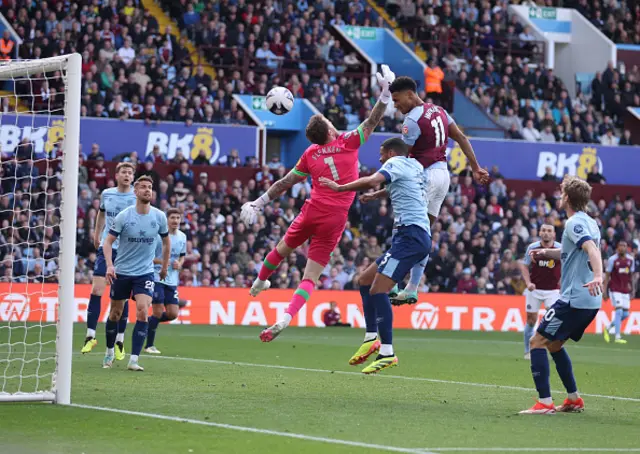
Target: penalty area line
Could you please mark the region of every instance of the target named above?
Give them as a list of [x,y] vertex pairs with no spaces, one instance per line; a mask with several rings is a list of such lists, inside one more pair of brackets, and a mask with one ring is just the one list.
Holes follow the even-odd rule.
[[355,447],[355,448],[374,449],[382,451],[406,453],[411,454],[437,454],[423,449],[414,449],[382,445],[346,440],[336,439],[286,432],[220,423],[152,413],[133,411],[121,409],[71,403],[70,407],[122,414],[175,422],[187,423],[191,424],[252,433],[296,439],[300,440]]
[[[249,363],[245,362],[194,358],[153,355],[149,355],[144,358],[187,361],[194,362],[239,366],[248,367],[256,367],[285,370],[319,373],[326,373],[343,375],[364,376],[359,372],[355,372],[335,370],[308,368],[268,364]],[[480,383],[457,381],[420,377],[392,375],[381,373],[375,378],[415,381],[475,387],[490,388],[518,391],[535,392],[534,388],[529,388],[516,386]],[[640,403],[640,398],[627,397],[585,393],[580,392],[581,396],[614,400],[626,401]],[[561,391],[552,391],[555,393],[561,393]]]

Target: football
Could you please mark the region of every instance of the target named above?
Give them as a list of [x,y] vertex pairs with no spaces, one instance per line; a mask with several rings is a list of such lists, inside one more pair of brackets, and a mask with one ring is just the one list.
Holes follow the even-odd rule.
[[294,98],[291,92],[286,87],[276,86],[269,91],[266,96],[266,105],[268,110],[274,114],[279,115],[283,115],[291,111],[294,102]]

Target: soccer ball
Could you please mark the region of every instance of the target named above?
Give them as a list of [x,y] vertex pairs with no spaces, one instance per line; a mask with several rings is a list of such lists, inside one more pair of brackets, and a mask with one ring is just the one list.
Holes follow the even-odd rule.
[[294,98],[291,92],[286,87],[276,86],[269,91],[266,96],[266,106],[269,111],[276,115],[283,115],[291,111],[294,102]]

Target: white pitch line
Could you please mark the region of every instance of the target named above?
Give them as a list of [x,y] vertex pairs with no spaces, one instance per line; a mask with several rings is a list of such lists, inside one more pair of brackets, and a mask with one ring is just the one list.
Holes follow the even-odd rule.
[[368,449],[375,449],[384,451],[405,453],[412,454],[437,454],[432,452],[421,449],[415,449],[390,446],[345,440],[328,438],[287,432],[283,432],[265,429],[205,421],[165,415],[112,408],[80,404],[70,404],[69,406],[78,408],[109,412],[150,418],[169,421],[187,423],[224,429],[297,439],[301,440],[319,442]]
[[428,448],[429,451],[446,452],[528,452],[624,452],[640,452],[640,448],[551,448],[547,447],[523,448],[502,448],[494,447],[482,448],[450,447],[444,447],[442,448]]
[[[180,357],[149,355],[144,358],[155,358],[159,359],[187,361],[205,363],[268,368],[275,369],[301,371],[305,372],[326,373],[345,375],[363,376],[363,374],[356,372],[323,369],[307,368],[278,365],[262,364],[242,362],[221,360]],[[382,373],[377,376],[381,378],[416,381],[477,387],[503,389],[519,391],[533,392],[533,388],[504,385],[456,381],[418,377],[391,375]],[[583,396],[640,403],[640,398],[603,395],[597,394],[579,393]],[[562,391],[551,391],[559,394]]]

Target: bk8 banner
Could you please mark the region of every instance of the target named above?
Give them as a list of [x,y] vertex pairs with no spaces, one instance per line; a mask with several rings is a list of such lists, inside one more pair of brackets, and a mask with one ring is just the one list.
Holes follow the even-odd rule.
[[[549,167],[554,175],[560,179],[566,174],[585,178],[595,164],[610,184],[629,185],[637,185],[640,180],[636,169],[640,168],[640,147],[609,147],[591,144],[572,144],[536,143],[521,141],[481,139],[473,138],[471,142],[478,160],[482,166],[488,167],[497,166],[502,174],[508,179],[531,180],[539,181]],[[361,148],[359,156],[361,164],[371,169],[379,169],[378,154],[381,143],[389,137],[399,137],[395,135],[381,133],[372,135],[368,142]],[[447,152],[449,166],[454,173],[458,173],[466,167],[468,162],[459,146],[451,140]]]
[[[253,126],[206,124],[194,124],[190,126],[176,122],[152,123],[148,124],[140,120],[121,120],[81,117],[80,140],[84,152],[88,153],[92,144],[97,143],[108,161],[123,153],[137,152],[140,158],[150,154],[155,145],[159,146],[161,153],[170,160],[180,151],[187,158],[195,158],[203,151],[211,164],[215,164],[222,156],[228,155],[231,149],[237,149],[242,162],[247,157],[258,157],[258,128]],[[28,139],[34,144],[34,151],[39,158],[49,154],[64,135],[64,118],[57,116],[35,115],[35,116],[4,114],[0,116],[0,149],[4,152],[12,152],[22,139]]]
[[[400,329],[474,331],[519,332],[523,330],[526,318],[523,296],[468,295],[452,294],[421,294],[418,304],[394,308],[394,327]],[[187,302],[174,324],[261,326],[271,325],[282,318],[292,294],[291,290],[270,290],[254,298],[249,295],[248,289],[231,289],[180,287],[179,298]],[[50,284],[26,287],[22,284],[0,284],[0,322],[54,322],[57,318],[57,286]],[[307,304],[292,321],[292,326],[323,327],[323,315],[329,308],[331,302],[336,302],[343,321],[357,328],[365,328],[359,292],[349,291],[318,291],[313,293]],[[76,285],[74,305],[74,322],[85,323],[90,293],[90,285]],[[602,309],[587,332],[600,333],[612,321],[613,310],[609,302],[605,302]],[[640,334],[640,310],[633,310],[623,326],[623,334]],[[108,314],[108,300],[104,296],[100,320],[104,322]],[[130,320],[135,322],[135,306],[130,304]],[[632,309],[640,304],[638,299],[632,302]],[[36,288],[40,289],[37,293],[28,293]]]

